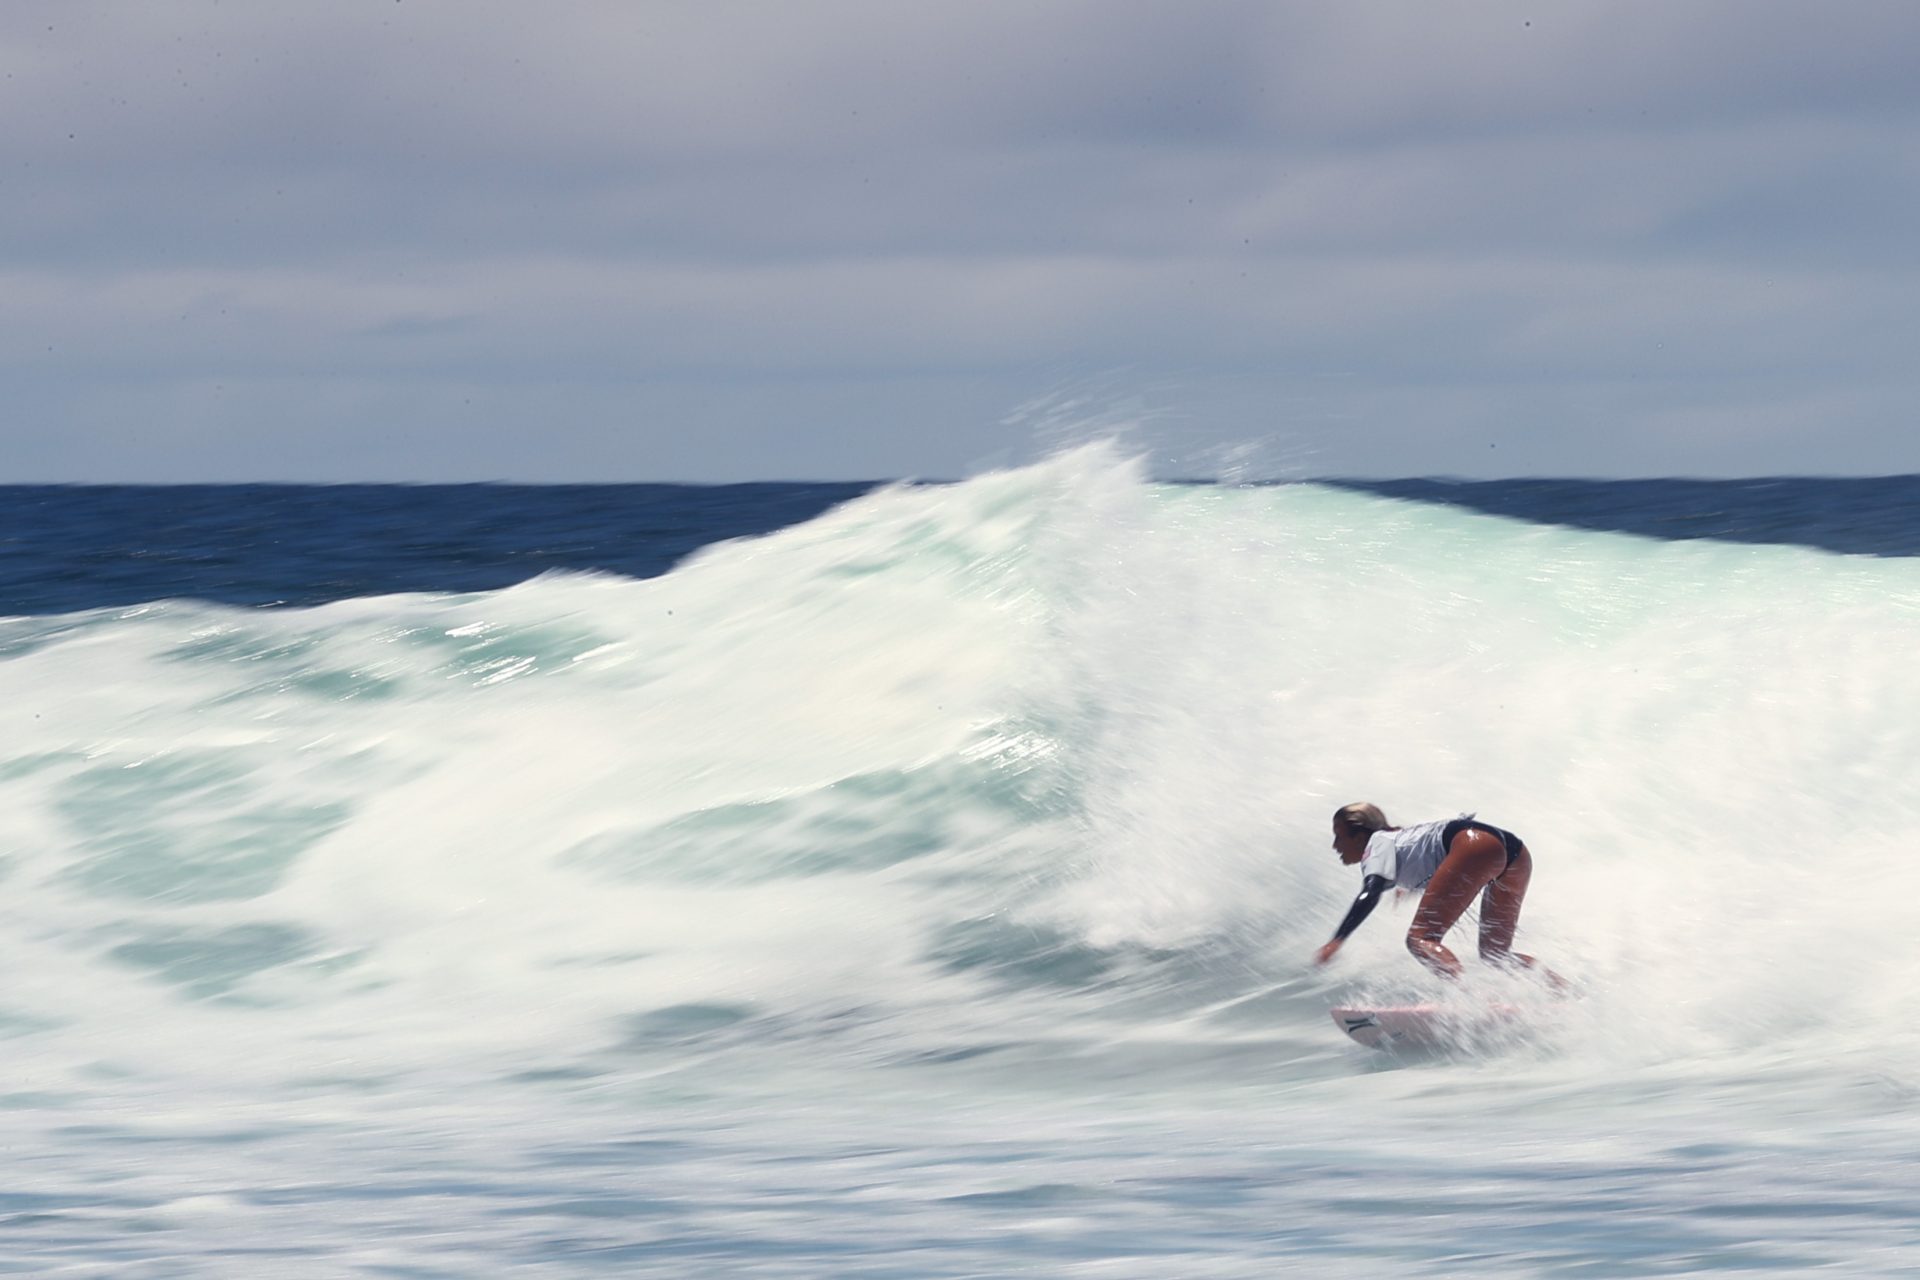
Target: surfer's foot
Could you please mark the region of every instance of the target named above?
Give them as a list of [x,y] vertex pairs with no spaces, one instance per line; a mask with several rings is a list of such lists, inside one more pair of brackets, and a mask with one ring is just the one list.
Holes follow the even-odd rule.
[[1540,962],[1533,956],[1518,952],[1490,953],[1482,952],[1482,959],[1489,964],[1504,968],[1520,968],[1541,979],[1557,997],[1566,998],[1576,993],[1573,984]]

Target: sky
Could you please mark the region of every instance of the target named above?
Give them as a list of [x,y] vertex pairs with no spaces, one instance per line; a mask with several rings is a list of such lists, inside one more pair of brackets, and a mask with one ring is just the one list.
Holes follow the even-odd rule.
[[1111,433],[1166,475],[1214,477],[1869,474],[1920,472],[1920,6],[1901,0],[1704,0],[1096,2],[506,0],[5,0],[0,18],[0,482],[693,481],[963,477]]

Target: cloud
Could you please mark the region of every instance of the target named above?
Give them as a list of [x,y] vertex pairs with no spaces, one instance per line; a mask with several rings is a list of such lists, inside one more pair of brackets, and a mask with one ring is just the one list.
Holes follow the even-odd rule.
[[[673,412],[763,440],[762,474],[801,474],[826,445],[789,446],[772,422],[782,411],[897,460],[896,432],[829,419],[841,410],[912,419],[912,387],[948,397],[960,377],[987,418],[1048,388],[1035,380],[1117,367],[1188,398],[1187,438],[1269,430],[1261,404],[1309,404],[1314,447],[1332,470],[1402,440],[1401,456],[1524,416],[1546,466],[1603,403],[1660,429],[1619,431],[1658,459],[1699,461],[1671,442],[1695,429],[1738,470],[1736,424],[1758,398],[1822,406],[1827,423],[1883,443],[1886,468],[1920,465],[1895,426],[1911,333],[1920,170],[1908,162],[1920,97],[1909,63],[1920,12],[1902,3],[1857,3],[1819,15],[1781,3],[1164,4],[574,3],[537,7],[430,0],[300,6],[20,2],[0,10],[0,359],[50,418],[105,422],[92,382],[147,388],[155,430],[218,412],[246,385],[261,416],[291,387],[324,384],[338,413],[433,416],[421,403],[483,406],[460,419],[473,449],[519,459],[500,387],[539,388],[583,414],[569,449],[640,478],[653,457],[625,452],[613,387],[664,381],[709,391],[673,399]],[[920,472],[955,467],[955,454],[929,435]],[[789,400],[727,388],[767,378],[789,381]]]

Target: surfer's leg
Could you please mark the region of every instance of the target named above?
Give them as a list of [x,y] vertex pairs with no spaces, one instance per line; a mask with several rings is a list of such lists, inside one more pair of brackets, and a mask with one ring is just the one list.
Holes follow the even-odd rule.
[[1532,869],[1531,853],[1522,844],[1508,869],[1487,885],[1483,895],[1480,916],[1480,954],[1483,961],[1502,966],[1517,966],[1531,971],[1541,978],[1557,993],[1566,994],[1572,990],[1569,983],[1534,957],[1511,949]]
[[1445,977],[1458,978],[1462,962],[1442,944],[1445,933],[1453,926],[1483,887],[1500,875],[1507,865],[1506,849],[1495,835],[1482,829],[1467,829],[1454,836],[1447,856],[1427,885],[1406,939],[1409,950],[1421,963]]
[[1481,905],[1479,931],[1479,952],[1483,960],[1495,963],[1517,963],[1529,967],[1534,963],[1532,957],[1516,954],[1511,950],[1525,896],[1530,882],[1532,863],[1530,853],[1522,843],[1516,851],[1511,864],[1485,887]]

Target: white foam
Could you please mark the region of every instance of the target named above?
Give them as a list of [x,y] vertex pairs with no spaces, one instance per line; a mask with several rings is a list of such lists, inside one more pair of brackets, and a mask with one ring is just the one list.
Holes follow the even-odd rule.
[[480,596],[394,596],[279,613],[178,604],[111,615],[0,662],[0,695],[21,727],[0,751],[0,949],[20,1060],[43,1087],[93,1089],[104,1075],[167,1087],[414,1073],[448,1081],[595,1060],[651,1033],[671,1055],[673,1010],[694,1010],[685,1053],[739,1033],[890,1054],[1069,1032],[1157,1041],[1222,1034],[1194,1012],[1279,983],[1307,982],[1303,1018],[1353,986],[1420,983],[1397,938],[1406,917],[1382,911],[1323,976],[1304,967],[1356,886],[1325,848],[1331,809],[1367,797],[1406,822],[1471,808],[1526,835],[1538,858],[1522,939],[1588,991],[1562,1052],[1598,1066],[1850,1049],[1903,1073],[1920,1060],[1904,904],[1920,880],[1906,845],[1920,803],[1907,795],[1920,701],[1906,671],[1920,578],[1913,563],[1566,531],[1306,486],[1241,490],[1150,486],[1130,461],[1098,448],[955,486],[882,490],[780,534],[713,547],[661,579],[559,576]]

